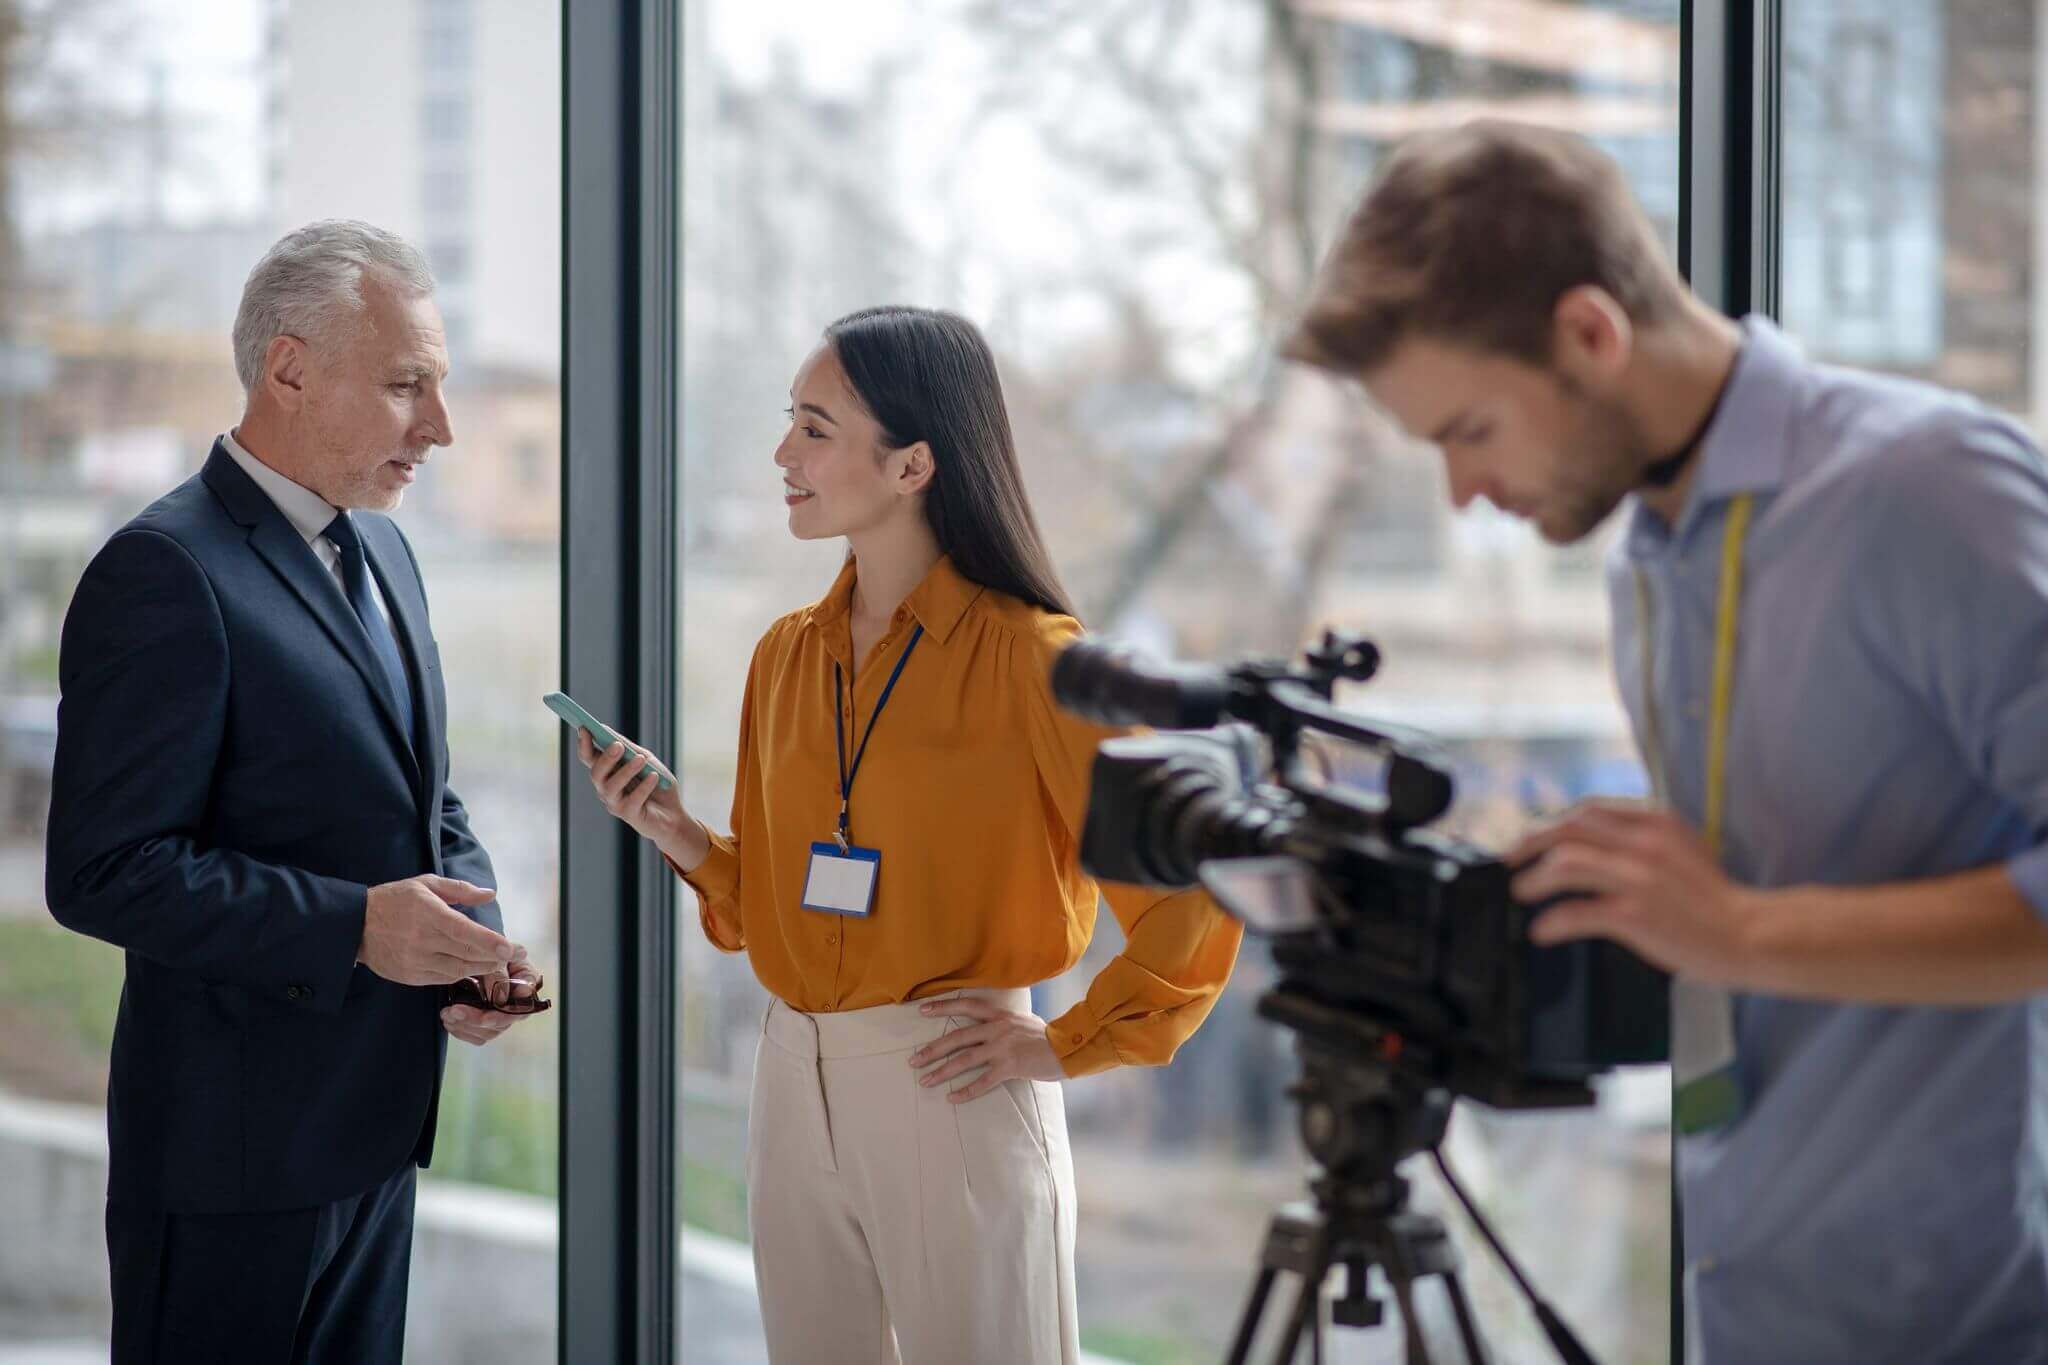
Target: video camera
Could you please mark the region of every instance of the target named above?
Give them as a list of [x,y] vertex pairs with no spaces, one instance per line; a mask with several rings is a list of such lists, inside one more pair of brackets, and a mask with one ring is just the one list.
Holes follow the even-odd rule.
[[[1591,1360],[1497,1242],[1445,1163],[1440,1148],[1455,1097],[1515,1110],[1591,1104],[1590,1078],[1617,1065],[1666,1061],[1669,1047],[1668,977],[1604,939],[1539,948],[1526,932],[1540,910],[1512,898],[1509,868],[1476,847],[1428,827],[1451,808],[1455,784],[1439,746],[1425,735],[1368,725],[1333,704],[1336,682],[1370,680],[1381,658],[1371,641],[1328,633],[1299,668],[1260,659],[1221,669],[1152,663],[1116,646],[1084,641],[1066,649],[1053,666],[1052,688],[1060,705],[1098,724],[1175,730],[1110,739],[1098,748],[1080,854],[1085,870],[1104,880],[1174,887],[1202,884],[1223,908],[1269,939],[1281,980],[1257,1002],[1259,1014],[1294,1031],[1304,1073],[1293,1089],[1305,1145],[1318,1164],[1314,1205],[1275,1216],[1232,1361],[1245,1361],[1276,1272],[1294,1271],[1304,1283],[1279,1360],[1291,1359],[1328,1267],[1346,1264],[1352,1288],[1334,1311],[1340,1325],[1377,1325],[1382,1308],[1365,1290],[1368,1265],[1386,1269],[1418,1347],[1410,1288],[1420,1275],[1444,1278],[1471,1361],[1484,1357],[1441,1221],[1407,1210],[1407,1183],[1394,1169],[1407,1156],[1427,1150],[1529,1297],[1561,1357]],[[1357,757],[1378,769],[1353,772]]]
[[[1083,641],[1056,662],[1052,686],[1061,705],[1097,723],[1187,729],[1236,722],[1235,733],[1137,735],[1105,742],[1097,755],[1081,853],[1084,868],[1104,880],[1168,886],[1205,885],[1224,908],[1271,941],[1285,987],[1367,1023],[1388,1047],[1420,1054],[1443,1087],[1498,1108],[1550,1107],[1588,1101],[1587,1078],[1616,1065],[1664,1061],[1668,1055],[1668,978],[1617,945],[1600,939],[1540,948],[1527,940],[1528,924],[1543,907],[1521,905],[1509,895],[1509,868],[1471,845],[1426,827],[1449,809],[1454,789],[1448,763],[1427,736],[1367,726],[1331,703],[1337,679],[1366,680],[1378,670],[1379,652],[1368,640],[1332,635],[1296,670],[1261,660],[1222,669],[1148,663],[1121,648]],[[1318,732],[1378,755],[1384,764],[1377,788],[1352,789],[1313,768],[1301,740]],[[1271,777],[1260,776],[1258,736],[1265,740]]]

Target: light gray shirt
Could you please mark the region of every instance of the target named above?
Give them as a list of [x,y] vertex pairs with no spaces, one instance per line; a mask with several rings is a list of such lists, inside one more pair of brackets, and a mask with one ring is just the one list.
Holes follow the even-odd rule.
[[[1932,387],[1811,364],[1769,321],[1749,318],[1738,363],[1702,443],[1692,496],[1675,528],[1636,501],[1609,568],[1618,681],[1640,743],[1646,735],[1634,569],[1648,575],[1657,712],[1672,803],[1700,826],[1722,530],[1732,496],[1753,493],[1727,760],[1725,865],[1736,880],[1761,887],[1886,884],[2002,864],[2036,910],[2048,911],[2048,469],[2023,429],[1970,400]],[[1970,1009],[1882,1008],[1737,994],[1734,1013],[1745,1113],[1731,1128],[1681,1141],[1679,1167],[1690,1325],[1705,1365],[2048,1361],[2048,1194],[2048,1014],[2039,1002]]]
[[[338,546],[324,534],[340,511],[315,492],[273,469],[241,445],[232,429],[219,438],[228,454],[273,502],[306,542],[346,595],[346,586],[342,576]],[[392,616],[373,572],[366,576],[373,601],[388,625]]]

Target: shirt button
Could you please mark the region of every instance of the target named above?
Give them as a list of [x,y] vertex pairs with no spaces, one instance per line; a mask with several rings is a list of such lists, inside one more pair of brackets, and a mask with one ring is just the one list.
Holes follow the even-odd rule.
[[295,984],[287,987],[286,994],[287,999],[296,1002],[302,1002],[311,999],[314,993],[311,987]]

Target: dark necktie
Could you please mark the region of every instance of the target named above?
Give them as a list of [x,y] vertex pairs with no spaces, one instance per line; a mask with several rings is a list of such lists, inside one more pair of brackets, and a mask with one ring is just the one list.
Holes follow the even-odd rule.
[[373,598],[365,549],[351,518],[343,511],[328,526],[323,534],[337,546],[346,596],[390,682],[409,745],[415,743],[412,695],[405,666],[393,633]]

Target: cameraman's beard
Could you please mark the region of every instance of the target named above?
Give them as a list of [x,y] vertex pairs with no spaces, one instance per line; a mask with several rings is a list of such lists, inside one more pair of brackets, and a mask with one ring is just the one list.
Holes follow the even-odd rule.
[[1562,472],[1553,505],[1554,510],[1539,520],[1538,530],[1545,540],[1561,546],[1576,543],[1594,532],[1642,481],[1642,471],[1655,455],[1635,417],[1618,404],[1591,398],[1568,380],[1560,379],[1577,415],[1576,429],[1566,447],[1575,454]]

